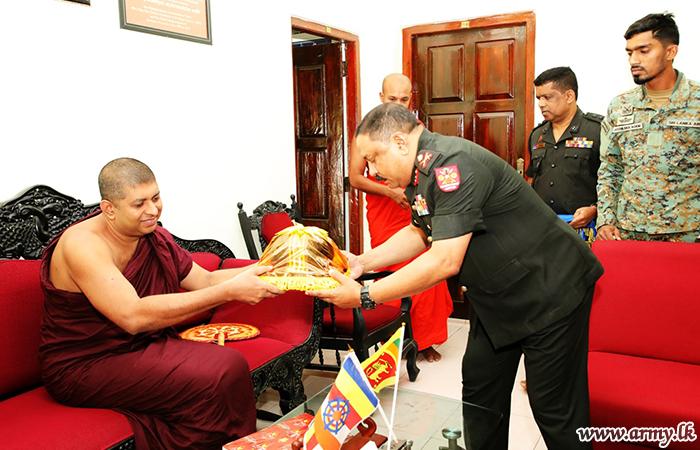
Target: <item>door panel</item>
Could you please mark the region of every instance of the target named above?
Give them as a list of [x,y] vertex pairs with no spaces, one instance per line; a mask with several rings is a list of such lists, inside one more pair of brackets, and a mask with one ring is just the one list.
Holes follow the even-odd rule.
[[516,168],[518,158],[524,157],[526,135],[524,118],[528,86],[525,74],[526,60],[525,24],[516,24],[502,27],[463,29],[414,37],[413,81],[418,83],[418,116],[431,131],[465,138],[473,141],[492,151]]
[[341,249],[345,249],[345,207],[343,187],[344,163],[343,142],[343,109],[342,78],[340,70],[342,58],[340,44],[326,44],[321,45],[293,48],[296,144],[296,163],[298,200],[304,225],[322,228],[328,231],[330,236]]

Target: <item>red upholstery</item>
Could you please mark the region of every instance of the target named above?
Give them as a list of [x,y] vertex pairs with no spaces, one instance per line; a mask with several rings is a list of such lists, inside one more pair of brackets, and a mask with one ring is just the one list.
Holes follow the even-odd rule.
[[41,384],[38,354],[41,319],[44,297],[39,280],[40,260],[1,260],[0,268],[0,351],[0,447],[4,449],[54,449],[59,448],[68,450],[99,449],[108,448],[124,440],[133,434],[125,416],[110,410],[74,408],[62,405],[53,400]]
[[276,213],[269,213],[264,215],[261,221],[261,234],[266,242],[270,242],[276,233],[288,227],[293,226],[293,222],[289,216],[284,210]]
[[68,450],[106,449],[134,435],[125,416],[109,409],[75,408],[56,403],[43,386],[26,393],[0,402],[0,435],[2,439],[1,447],[5,450],[53,450],[57,449]]
[[[700,358],[700,328],[697,321],[700,316],[700,246],[696,244],[628,241],[618,242],[596,241],[592,247],[606,271],[597,284],[591,312],[589,348],[589,380],[592,425],[600,427],[676,427],[679,423],[689,421],[700,425]],[[672,442],[668,449],[681,449],[700,448],[698,441],[688,443]],[[594,449],[624,448],[607,443],[594,443]],[[658,448],[658,442],[645,442],[645,446]]]
[[0,266],[0,399],[19,390],[23,390],[40,384],[38,353],[39,343],[39,332],[43,307],[43,292],[40,286],[39,273],[40,261],[28,260],[1,260]]
[[234,348],[242,352],[245,356],[251,371],[289,351],[294,347],[287,343],[266,337],[262,334],[252,339],[237,341],[226,342],[225,346]]
[[192,253],[193,261],[201,267],[208,271],[213,271],[218,269],[221,263],[221,259],[218,255],[211,253],[200,252],[198,253]]

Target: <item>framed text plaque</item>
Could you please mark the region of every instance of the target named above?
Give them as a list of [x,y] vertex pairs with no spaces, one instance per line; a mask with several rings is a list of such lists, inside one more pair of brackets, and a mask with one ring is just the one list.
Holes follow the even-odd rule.
[[212,45],[211,33],[209,0],[119,0],[120,28],[208,44]]

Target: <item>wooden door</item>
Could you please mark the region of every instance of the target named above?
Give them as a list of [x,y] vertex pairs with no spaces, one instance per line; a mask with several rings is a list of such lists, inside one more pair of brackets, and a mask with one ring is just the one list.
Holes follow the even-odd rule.
[[[534,99],[533,95],[534,67],[534,13],[520,13],[447,23],[426,25],[404,29],[404,73],[413,80],[413,109],[429,130],[445,135],[459,136],[475,142],[495,153],[521,172],[529,157],[525,143],[533,124]],[[454,304],[453,317],[468,318],[468,303],[455,277],[448,281]]]
[[314,226],[325,229],[340,248],[345,249],[345,207],[343,182],[344,172],[343,101],[341,68],[342,64],[341,44],[333,43],[320,45],[293,48],[295,110],[296,160],[298,203],[301,210],[303,223],[307,226]]
[[526,139],[532,127],[532,74],[530,69],[534,62],[534,53],[528,50],[528,23],[521,21],[499,23],[490,21],[480,28],[478,19],[460,23],[459,29],[430,34],[417,34],[412,37],[412,69],[409,75],[416,86],[415,106],[419,117],[430,130],[446,135],[458,136],[474,141],[495,153],[515,167],[519,158],[526,159]]

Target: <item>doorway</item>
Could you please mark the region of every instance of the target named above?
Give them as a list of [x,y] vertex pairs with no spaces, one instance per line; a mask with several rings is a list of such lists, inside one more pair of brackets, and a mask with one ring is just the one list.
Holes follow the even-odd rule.
[[326,229],[339,247],[357,254],[361,253],[363,246],[362,232],[363,226],[361,193],[349,186],[346,175],[348,159],[348,142],[360,120],[359,87],[359,40],[357,36],[327,26],[297,18],[292,18],[295,127],[295,146],[298,202],[302,213],[302,220],[305,225]]
[[[444,135],[458,136],[475,142],[498,155],[522,174],[529,158],[526,143],[534,121],[534,97],[533,93],[534,69],[535,12],[525,12],[444,23],[415,26],[403,29],[403,71],[413,82],[412,110],[428,129]],[[455,305],[452,317],[469,318],[469,305],[455,277],[447,281]]]

